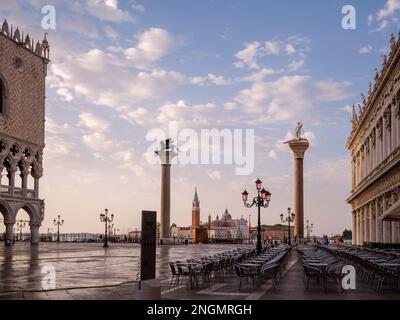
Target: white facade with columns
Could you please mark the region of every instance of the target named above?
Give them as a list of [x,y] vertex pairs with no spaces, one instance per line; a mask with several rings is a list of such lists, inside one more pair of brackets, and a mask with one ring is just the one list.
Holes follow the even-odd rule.
[[389,56],[384,58],[381,72],[375,71],[375,86],[370,85],[368,100],[363,97],[363,103],[359,107],[358,115],[353,106],[352,130],[347,146],[352,156],[352,189],[351,194],[347,201],[352,207],[352,220],[353,244],[362,245],[367,242],[390,243],[400,243],[400,237],[400,41],[392,35],[390,42],[391,51]]

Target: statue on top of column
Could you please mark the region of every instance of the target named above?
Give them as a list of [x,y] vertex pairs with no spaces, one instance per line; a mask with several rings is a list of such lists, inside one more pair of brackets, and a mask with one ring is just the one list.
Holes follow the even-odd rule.
[[301,140],[304,139],[304,133],[303,126],[304,126],[302,122],[297,122],[297,126],[295,130],[295,137],[297,140]]
[[174,142],[175,141],[169,138],[164,141],[160,141],[160,148],[159,150],[154,152],[160,159],[162,164],[170,164],[173,158],[174,158],[178,155],[179,149],[173,144]]

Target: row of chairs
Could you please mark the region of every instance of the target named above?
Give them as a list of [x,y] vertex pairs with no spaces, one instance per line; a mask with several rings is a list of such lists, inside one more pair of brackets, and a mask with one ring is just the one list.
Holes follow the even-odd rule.
[[197,259],[188,259],[185,261],[181,261],[169,262],[169,264],[172,275],[170,283],[170,288],[173,286],[179,286],[186,282],[187,288],[191,289],[199,287],[200,284],[204,286],[210,286],[212,279],[220,279],[233,273],[235,263],[239,262],[252,256],[255,254],[255,250],[247,248],[241,248]]
[[239,286],[239,290],[242,288],[243,280],[247,282],[251,279],[252,280],[253,288],[261,286],[264,280],[271,280],[274,290],[277,291],[277,284],[278,280],[282,275],[282,271],[286,266],[289,249],[287,245],[282,245],[282,246],[271,248],[265,251],[260,255],[251,257],[235,264],[235,270],[237,275],[240,279]]
[[317,284],[321,284],[326,293],[328,290],[328,284],[330,279],[334,280],[337,284],[340,289],[343,289],[341,284],[343,276],[342,274],[342,270],[345,264],[344,262],[336,257],[332,254],[315,246],[306,245],[302,245],[297,248],[298,252],[299,252],[302,259],[303,267],[304,271],[303,276],[303,280],[305,287],[306,292],[309,288],[310,280],[315,277]]
[[347,247],[331,246],[333,247],[323,248],[323,249],[339,257],[355,267],[358,275],[370,285],[370,287],[380,293],[385,282],[390,283],[398,290],[400,282],[400,255],[398,254],[400,251],[390,250],[378,250],[363,248],[352,246]]

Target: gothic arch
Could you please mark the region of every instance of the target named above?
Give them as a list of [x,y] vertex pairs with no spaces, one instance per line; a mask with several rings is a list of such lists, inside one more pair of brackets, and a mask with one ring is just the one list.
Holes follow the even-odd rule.
[[15,208],[14,215],[15,219],[16,218],[19,210],[23,209],[29,215],[30,221],[29,225],[40,225],[41,223],[40,215],[37,211],[35,207],[28,203],[23,203],[21,204]]
[[1,73],[0,74],[0,114],[8,114],[9,112],[9,92],[7,83],[5,80],[5,79]]
[[4,218],[4,221],[7,222],[12,222],[14,221],[14,217],[12,209],[6,201],[2,200],[0,200],[0,212]]

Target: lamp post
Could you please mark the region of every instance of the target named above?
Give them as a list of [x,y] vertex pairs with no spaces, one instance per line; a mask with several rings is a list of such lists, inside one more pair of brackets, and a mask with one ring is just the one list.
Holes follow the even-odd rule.
[[248,203],[248,196],[249,194],[246,189],[242,194],[242,200],[244,204],[245,207],[250,208],[256,205],[258,209],[258,216],[257,237],[257,243],[256,248],[258,256],[260,254],[261,254],[262,249],[261,238],[261,226],[260,217],[261,207],[266,208],[269,206],[269,202],[271,201],[271,193],[264,188],[262,188],[262,182],[259,178],[255,183],[256,184],[257,196],[253,198],[253,199],[252,203]]
[[100,221],[104,223],[105,223],[105,239],[103,247],[106,248],[108,248],[108,241],[107,237],[108,227],[108,223],[110,223],[113,221],[114,217],[114,216],[112,213],[110,217],[108,217],[108,209],[105,209],[105,213],[101,213],[100,216]]
[[313,232],[313,226],[312,222],[310,226],[309,224],[309,220],[307,220],[306,223],[307,224],[305,228],[305,229],[307,232],[307,239],[309,242],[310,238],[310,233]]
[[290,225],[295,219],[295,214],[291,212],[291,208],[288,208],[288,214],[286,218],[285,219],[283,214],[280,215],[281,220],[283,223],[288,222],[288,242],[290,246],[291,244],[291,234]]
[[60,220],[61,218],[59,214],[56,220],[55,218],[53,221],[55,223],[53,224],[57,226],[57,242],[60,242],[60,225],[61,227],[64,223],[64,220]]
[[24,229],[26,225],[25,221],[24,223],[23,220],[20,220],[20,222],[17,222],[17,228],[19,231],[20,235],[19,240],[22,241],[22,233],[23,227]]

